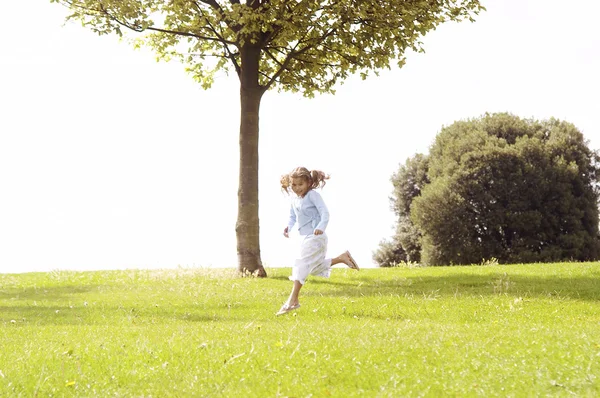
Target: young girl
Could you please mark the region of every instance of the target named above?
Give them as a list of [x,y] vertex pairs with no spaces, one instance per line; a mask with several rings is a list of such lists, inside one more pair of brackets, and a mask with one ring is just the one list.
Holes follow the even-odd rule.
[[325,230],[329,220],[329,212],[320,194],[313,189],[323,187],[329,177],[324,172],[317,170],[310,171],[303,167],[297,167],[291,173],[281,176],[281,186],[283,191],[289,195],[292,191],[295,195],[292,201],[288,225],[284,230],[284,235],[287,239],[293,227],[297,224],[299,233],[301,237],[300,255],[293,265],[292,274],[289,278],[294,283],[290,296],[277,313],[278,316],[287,313],[300,307],[298,295],[309,274],[329,278],[331,266],[342,262],[353,269],[359,270],[358,266],[348,251],[334,258],[325,259],[328,240]]

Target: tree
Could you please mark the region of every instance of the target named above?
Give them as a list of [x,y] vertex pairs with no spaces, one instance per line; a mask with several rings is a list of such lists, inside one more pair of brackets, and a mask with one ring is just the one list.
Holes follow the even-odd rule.
[[414,199],[420,195],[422,190],[429,182],[428,173],[429,161],[428,157],[422,154],[417,154],[407,160],[405,165],[400,167],[397,173],[394,174],[391,179],[394,187],[394,193],[392,199],[392,207],[398,217],[397,232],[397,239],[403,248],[409,261],[419,262],[421,259],[421,233],[418,227],[414,224],[410,218],[410,210]]
[[392,175],[391,179],[394,189],[390,198],[391,207],[397,218],[396,231],[391,241],[382,240],[378,248],[373,254],[373,259],[380,267],[387,267],[402,261],[408,261],[419,262],[421,258],[421,234],[419,230],[410,219],[410,208],[415,197],[419,196],[425,185],[429,183],[428,174],[428,157],[422,154],[415,154],[412,158],[408,158],[405,163],[400,165],[398,171]]
[[486,259],[496,258],[501,262],[542,262],[566,260],[597,260],[600,256],[600,241],[598,235],[598,208],[600,173],[600,158],[597,152],[589,149],[583,135],[572,124],[552,119],[545,121],[522,119],[509,114],[488,114],[479,119],[457,122],[441,131],[431,149],[428,175],[431,181],[414,200],[411,209],[411,220],[422,232],[422,257],[424,262],[433,265],[478,263]]
[[381,267],[392,267],[400,263],[404,262],[408,260],[406,253],[403,248],[401,244],[397,239],[397,234],[390,240],[385,240],[385,239],[381,241],[377,250],[373,252],[373,260]]
[[216,71],[235,70],[240,82],[240,165],[236,233],[239,270],[266,276],[260,257],[258,204],[258,169],[259,109],[262,96],[270,88],[302,93],[309,98],[318,93],[335,93],[334,84],[358,72],[364,80],[371,72],[390,67],[390,62],[395,60],[400,67],[405,63],[405,50],[423,51],[420,38],[440,24],[449,21],[470,20],[483,9],[478,0],[441,0],[419,1],[391,0],[245,0],[170,0],[49,0],[67,6],[72,13],[68,18],[77,20],[99,34],[123,34],[123,28],[136,32],[149,32],[137,40],[137,45],[147,45],[155,51],[160,59],[178,58],[196,80],[206,89],[210,88]]

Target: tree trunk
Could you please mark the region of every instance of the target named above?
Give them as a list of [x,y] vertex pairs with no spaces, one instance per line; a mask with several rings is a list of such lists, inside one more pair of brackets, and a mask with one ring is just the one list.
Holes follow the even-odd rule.
[[259,137],[259,114],[260,102],[265,89],[259,85],[258,76],[260,49],[251,46],[241,48],[240,98],[241,106],[240,139],[239,137],[240,153],[239,186],[238,195],[238,216],[236,226],[237,249],[238,259],[238,271],[255,275],[261,277],[267,276],[262,263],[260,254],[259,223],[258,173],[259,161],[258,151]]

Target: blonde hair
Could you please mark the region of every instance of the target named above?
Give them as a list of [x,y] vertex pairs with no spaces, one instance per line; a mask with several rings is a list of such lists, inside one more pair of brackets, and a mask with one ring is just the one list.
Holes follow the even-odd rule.
[[292,180],[294,178],[302,178],[306,180],[309,186],[309,190],[324,187],[326,183],[326,180],[330,178],[330,176],[319,170],[314,170],[310,171],[304,167],[297,167],[289,173],[282,176],[280,180],[281,186],[282,191],[289,194],[290,193]]

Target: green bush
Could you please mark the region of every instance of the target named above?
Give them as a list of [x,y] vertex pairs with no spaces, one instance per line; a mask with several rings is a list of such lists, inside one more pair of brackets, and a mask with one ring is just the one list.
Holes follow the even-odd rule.
[[[600,241],[598,237],[598,209],[600,170],[598,153],[590,149],[582,134],[572,124],[554,119],[539,121],[519,118],[513,115],[502,113],[483,116],[477,119],[457,122],[441,130],[427,156],[420,155],[407,163],[393,177],[398,230],[395,240],[404,246],[408,235],[419,242],[403,248],[408,252],[419,250],[421,262],[430,265],[461,264],[476,264],[493,257],[502,263],[542,262],[568,260],[586,261],[599,259],[600,255]],[[410,190],[417,185],[408,176],[417,176],[415,164],[418,159],[426,159],[426,176],[421,176],[418,192]]]

